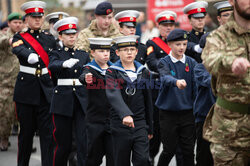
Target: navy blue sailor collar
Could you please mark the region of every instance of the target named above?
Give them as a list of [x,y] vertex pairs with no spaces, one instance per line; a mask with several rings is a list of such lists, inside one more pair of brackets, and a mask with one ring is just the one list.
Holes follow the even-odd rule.
[[[103,75],[105,75],[106,70],[103,70],[96,62],[94,58],[92,61],[85,65],[83,66],[88,66],[99,72]],[[107,62],[108,66],[112,66],[113,64],[113,63],[109,61]]]
[[[126,73],[126,70],[124,69],[122,65],[121,60],[119,60],[116,62],[111,66],[110,67],[110,68],[121,71],[122,72]],[[137,74],[141,72],[145,67],[146,66],[144,66],[140,63],[138,61],[134,60],[134,64],[136,69],[136,72]]]

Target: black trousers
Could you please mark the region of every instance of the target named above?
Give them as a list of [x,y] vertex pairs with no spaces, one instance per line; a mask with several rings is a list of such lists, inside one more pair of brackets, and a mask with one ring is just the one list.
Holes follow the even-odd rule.
[[166,111],[160,110],[160,120],[161,134],[161,138],[163,145],[163,151],[160,156],[158,164],[158,166],[165,166],[169,164],[176,151],[177,143],[179,147],[180,145],[182,156],[183,154],[183,165],[186,166],[193,166],[194,164],[194,145],[195,125],[194,118],[192,110],[178,111]]
[[[160,131],[159,114],[159,110],[154,104],[153,110],[154,108],[153,113],[153,130],[154,132],[153,137],[150,141],[149,147],[150,157],[153,158],[158,154],[160,147],[161,142]],[[152,95],[153,103],[155,103],[158,96],[158,91],[157,89],[153,89],[152,91]]]
[[145,126],[141,126],[135,123],[135,128],[130,128],[126,126],[116,125],[118,127],[112,128],[113,147],[114,153],[114,158],[115,166],[130,166],[131,160],[130,161],[131,153],[132,151],[132,160],[133,166],[148,166],[149,164],[149,146],[148,133]]
[[54,128],[53,129],[53,135],[55,143],[53,162],[53,166],[67,166],[67,162],[69,155],[71,151],[72,143],[72,135],[73,125],[75,125],[75,138],[77,150],[77,165],[80,166],[86,166],[87,144],[86,128],[85,117],[84,113],[82,110],[79,101],[75,98],[74,108],[74,112],[73,117],[71,117],[55,114],[52,115]]
[[106,156],[106,166],[114,166],[113,154],[113,150],[112,145],[113,147],[111,133],[109,124],[87,122],[87,133],[88,151],[86,163],[87,166],[98,166],[102,164],[102,160],[104,155]]
[[212,155],[210,151],[210,142],[207,141],[203,139],[202,135],[203,131],[203,126],[204,122],[199,122],[197,123],[196,124],[196,135],[197,141],[196,158],[196,166],[213,166],[213,160]]
[[42,95],[40,98],[40,105],[38,106],[20,103],[16,101],[16,107],[17,115],[20,125],[20,132],[18,136],[18,158],[17,160],[18,166],[28,166],[31,154],[34,134],[38,129],[39,133],[41,152],[41,158],[42,166],[50,166],[52,165],[53,147],[52,130],[51,115],[49,112],[50,103],[47,103],[46,98]]

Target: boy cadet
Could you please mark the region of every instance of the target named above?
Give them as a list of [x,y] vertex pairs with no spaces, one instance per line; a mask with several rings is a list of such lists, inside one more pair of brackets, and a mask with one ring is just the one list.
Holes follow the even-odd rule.
[[83,84],[87,86],[88,96],[88,105],[86,115],[87,131],[88,153],[86,163],[87,166],[98,166],[102,164],[102,159],[105,154],[106,157],[106,166],[112,166],[114,165],[112,149],[112,141],[110,129],[110,105],[108,100],[106,96],[105,89],[106,84],[105,81],[105,77],[106,69],[113,64],[109,60],[110,53],[110,49],[112,40],[111,38],[89,38],[91,51],[91,54],[94,58],[94,60],[86,65],[85,66],[82,74],[79,79]]
[[152,114],[153,108],[151,94],[149,86],[147,86],[150,76],[149,71],[142,65],[138,62],[134,60],[138,51],[136,47],[138,36],[123,36],[114,39],[118,47],[116,54],[121,57],[117,62],[108,69],[106,73],[106,84],[107,82],[106,93],[107,97],[111,105],[111,130],[112,132],[115,166],[130,166],[130,161],[131,153],[132,151],[132,162],[134,166],[144,166],[149,164],[148,157],[149,159],[149,141],[152,137]]
[[11,44],[14,34],[21,31],[23,26],[22,15],[18,13],[11,13],[8,17],[8,23],[9,29],[7,30],[7,34],[1,34],[0,37],[0,69],[1,73],[0,82],[0,90],[1,88],[0,97],[0,147],[1,151],[5,151],[8,150],[8,145],[9,137],[11,132],[12,126],[16,118],[15,117],[15,106],[13,102],[13,97],[14,87],[19,69],[19,64],[18,59],[11,51],[12,49]]
[[228,21],[210,34],[206,40],[206,46],[202,53],[203,64],[212,76],[212,83],[211,81],[213,91],[217,97],[215,105],[210,110],[205,121],[203,129],[203,137],[211,143],[210,148],[214,161],[214,165],[227,166],[232,166],[237,165],[248,166],[250,162],[249,160],[250,152],[250,141],[249,137],[250,133],[250,102],[249,98],[250,94],[250,35],[250,0],[228,0],[233,7],[233,12]]
[[53,27],[56,22],[61,19],[65,18],[69,16],[69,14],[64,12],[55,12],[48,14],[45,18],[45,22],[46,20],[49,24],[49,30],[50,34],[51,34],[56,38],[54,39],[58,40],[58,32],[56,30],[55,31]]
[[27,31],[18,33],[14,35],[12,45],[13,49],[13,53],[17,55],[20,65],[20,71],[17,77],[14,93],[14,100],[16,103],[17,116],[20,123],[20,132],[18,138],[18,166],[28,166],[32,148],[33,137],[36,130],[38,129],[39,131],[41,150],[42,162],[42,166],[47,166],[51,165],[52,155],[52,130],[51,117],[49,113],[50,102],[53,88],[53,84],[47,68],[49,61],[48,52],[49,52],[56,47],[56,43],[52,35],[49,35],[40,29],[43,23],[44,17],[44,9],[47,3],[40,1],[31,1],[23,4],[21,8],[26,14],[26,20],[29,27]]
[[169,55],[161,59],[158,65],[158,69],[160,74],[161,82],[161,88],[156,102],[156,106],[160,109],[160,118],[161,136],[161,140],[163,144],[163,151],[159,159],[158,166],[163,166],[168,165],[176,151],[177,141],[183,155],[183,164],[190,166],[194,165],[194,138],[195,126],[193,112],[193,104],[195,96],[195,84],[193,74],[193,69],[196,64],[195,60],[189,57],[184,54],[187,46],[187,35],[185,30],[179,29],[175,29],[168,35],[167,40],[168,44],[172,50]]
[[[170,51],[170,49],[166,42],[166,39],[168,35],[175,27],[175,21],[177,16],[175,12],[171,11],[163,11],[156,16],[155,20],[157,23],[158,28],[160,33],[160,36],[154,38],[146,43],[147,47],[147,54],[146,63],[150,71],[155,73],[154,76],[155,81],[158,82],[159,78],[158,72],[157,65],[160,59],[168,55]],[[160,141],[160,135],[159,116],[159,112],[158,108],[154,105],[154,110],[153,114],[154,122],[154,136],[150,141],[150,158],[152,166],[154,162],[154,157],[158,154],[161,142]],[[153,103],[155,103],[157,96],[158,98],[158,93],[159,89],[153,89],[152,91],[152,95]]]
[[78,166],[85,166],[87,149],[86,124],[84,119],[86,110],[87,102],[87,93],[85,87],[80,83],[78,79],[82,71],[82,67],[89,62],[89,55],[84,51],[74,49],[74,45],[77,37],[77,29],[78,19],[75,17],[68,17],[58,21],[54,26],[55,30],[57,30],[59,34],[59,38],[63,43],[63,48],[60,48],[51,52],[49,68],[52,74],[56,76],[57,80],[57,85],[53,91],[53,95],[50,108],[53,118],[53,129],[54,127],[53,135],[56,146],[54,150],[54,154],[53,163],[54,166],[66,166],[69,155],[71,151],[73,126],[75,126],[75,132],[77,152],[77,158]]
[[[120,28],[119,29],[120,33],[124,35],[125,36],[131,35],[135,35],[136,31],[136,20],[139,16],[140,13],[138,11],[134,10],[127,10],[120,12],[115,15],[115,18],[119,23]],[[144,65],[145,64],[146,56],[147,56],[146,51],[146,47],[144,44],[140,43],[138,43],[138,48],[137,46],[138,52],[135,59],[136,60],[142,64]],[[110,58],[111,62],[116,62],[118,59],[119,61],[119,56],[116,55],[115,50],[117,49],[117,45],[115,44],[111,47],[110,54]]]
[[201,63],[201,54],[202,50],[199,46],[199,42],[201,37],[204,33],[206,33],[204,29],[205,23],[206,9],[208,5],[208,3],[204,1],[197,1],[199,2],[194,2],[184,7],[183,12],[186,14],[188,14],[189,21],[192,27],[192,31],[190,32],[188,32],[188,43],[186,51],[186,55],[191,57],[197,61],[199,63]]
[[116,27],[112,22],[113,22],[113,8],[111,3],[106,1],[98,4],[95,10],[95,17],[96,19],[91,21],[90,25],[79,33],[78,39],[76,43],[76,48],[78,48],[87,51],[85,52],[90,52],[90,45],[88,39],[89,38],[103,37],[108,38],[113,38],[119,36],[120,36],[119,30]]
[[217,10],[218,13],[217,18],[218,21],[220,25],[221,25],[225,24],[230,17],[233,11],[233,8],[231,4],[227,1],[223,1],[221,2],[215,3],[214,6]]

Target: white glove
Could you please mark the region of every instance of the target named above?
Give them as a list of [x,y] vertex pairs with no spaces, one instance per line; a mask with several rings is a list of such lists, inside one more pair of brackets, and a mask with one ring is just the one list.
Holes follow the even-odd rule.
[[195,45],[194,48],[195,52],[200,53],[202,53],[202,49],[203,50],[200,46],[199,44]]
[[62,65],[64,68],[70,68],[74,66],[78,61],[79,63],[79,59],[69,58],[71,59],[69,59],[65,61],[64,62]]
[[34,64],[38,62],[39,62],[39,58],[37,54],[33,53],[32,53],[28,56],[28,60],[27,60],[29,64]]

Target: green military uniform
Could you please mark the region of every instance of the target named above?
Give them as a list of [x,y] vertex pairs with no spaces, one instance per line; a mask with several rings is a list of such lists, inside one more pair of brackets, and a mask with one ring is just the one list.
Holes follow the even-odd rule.
[[90,52],[90,44],[88,38],[96,38],[100,37],[109,38],[113,38],[121,35],[118,28],[116,28],[114,24],[111,24],[107,34],[106,35],[101,31],[97,28],[97,22],[96,20],[92,20],[92,21],[88,27],[83,30],[79,33],[78,39],[76,43],[76,48],[81,49],[87,52]]
[[204,125],[203,137],[212,143],[210,148],[214,159],[214,163],[216,166],[235,165],[247,165],[250,157],[250,81],[250,72],[249,67],[245,76],[240,77],[232,73],[232,64],[236,57],[242,57],[250,60],[250,30],[242,29],[235,21],[233,15],[225,25],[220,26],[217,30],[213,31],[207,38],[207,42],[202,54],[203,63],[207,69],[212,75],[212,87],[217,99],[216,104],[211,108]]
[[12,47],[9,43],[9,39],[13,37],[14,33],[9,29],[5,35],[1,35],[0,38],[0,91],[0,137],[3,139],[7,139],[10,135],[12,125],[15,119],[15,106],[13,100],[13,95],[16,79],[19,69],[19,63],[17,58],[11,51]]

